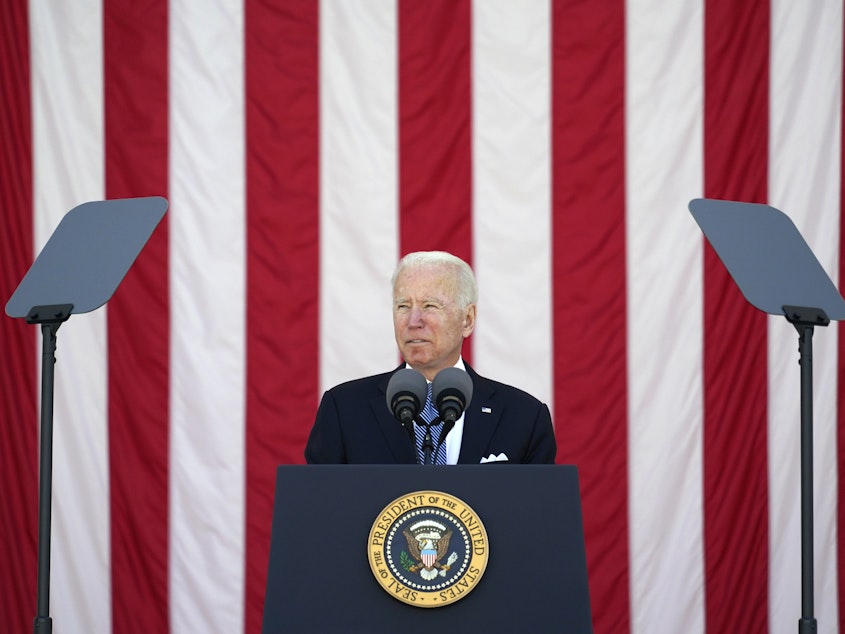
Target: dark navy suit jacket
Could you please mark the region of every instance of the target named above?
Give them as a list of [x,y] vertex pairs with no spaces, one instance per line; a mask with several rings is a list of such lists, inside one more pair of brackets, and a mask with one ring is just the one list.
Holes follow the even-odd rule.
[[[416,462],[414,443],[400,423],[391,413],[386,402],[386,391],[389,379],[398,369],[391,372],[346,382],[327,391],[323,397],[305,449],[307,463],[412,464]],[[466,368],[473,381],[473,397],[464,414],[464,426],[459,459],[460,464],[478,464],[483,458],[504,453],[510,463],[555,463],[556,445],[549,409],[546,405],[524,391],[480,376],[467,363]]]

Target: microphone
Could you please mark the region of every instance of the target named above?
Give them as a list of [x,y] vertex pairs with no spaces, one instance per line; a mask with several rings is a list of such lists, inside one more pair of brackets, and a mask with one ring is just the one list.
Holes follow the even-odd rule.
[[435,377],[432,386],[433,400],[442,420],[445,422],[440,435],[439,443],[442,443],[446,436],[466,409],[472,397],[473,387],[472,379],[467,372],[456,367],[442,369]]
[[387,387],[386,398],[388,409],[399,420],[413,440],[414,436],[413,422],[425,403],[427,392],[427,383],[425,378],[421,373],[409,368],[403,368],[396,372],[390,379]]

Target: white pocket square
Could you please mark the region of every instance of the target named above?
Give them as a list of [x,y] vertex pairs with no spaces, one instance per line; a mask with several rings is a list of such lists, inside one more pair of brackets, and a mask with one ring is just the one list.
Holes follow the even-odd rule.
[[480,463],[496,462],[501,461],[508,461],[508,458],[505,453],[500,453],[497,457],[492,454],[485,458],[483,457],[481,458]]

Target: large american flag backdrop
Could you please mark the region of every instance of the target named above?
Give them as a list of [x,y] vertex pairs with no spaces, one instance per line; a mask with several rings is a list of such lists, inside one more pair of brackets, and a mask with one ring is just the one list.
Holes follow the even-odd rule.
[[[790,215],[835,283],[842,275],[843,6],[841,0],[74,0],[6,0],[0,4],[0,263],[0,293],[4,304],[65,212],[84,201],[155,195],[166,196],[171,209],[106,307],[71,319],[59,330],[56,364],[51,615],[57,632],[258,632],[261,624],[276,465],[299,462],[321,392],[340,381],[389,369],[398,362],[391,326],[389,277],[400,254],[419,249],[448,249],[473,263],[480,284],[479,322],[464,354],[479,372],[531,391],[552,407],[560,462],[579,466],[592,608],[596,633],[794,632],[801,615],[799,377],[796,330],[783,318],[763,315],[745,302],[686,209],[691,198],[707,197],[773,204]],[[35,613],[40,332],[5,315],[0,321],[0,631],[28,631]],[[845,446],[840,436],[845,352],[834,324],[815,332],[815,614],[822,632],[842,630],[843,513],[838,501]]]

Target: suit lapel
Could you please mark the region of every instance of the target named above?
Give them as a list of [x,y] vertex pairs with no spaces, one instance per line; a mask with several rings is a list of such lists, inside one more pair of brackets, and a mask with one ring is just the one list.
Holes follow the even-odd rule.
[[478,464],[489,446],[490,441],[501,417],[502,407],[496,397],[495,387],[491,382],[477,374],[469,365],[465,363],[467,371],[473,380],[473,395],[470,403],[464,415],[464,427],[459,458],[459,463],[472,464]]

